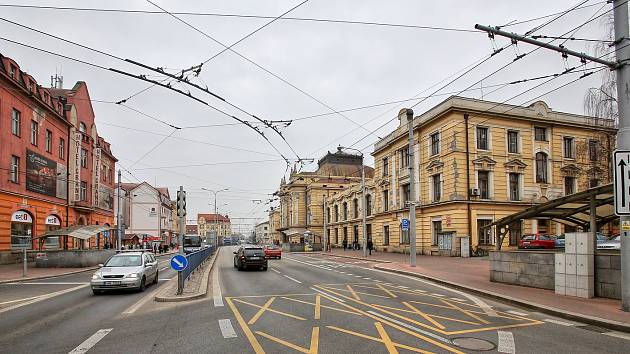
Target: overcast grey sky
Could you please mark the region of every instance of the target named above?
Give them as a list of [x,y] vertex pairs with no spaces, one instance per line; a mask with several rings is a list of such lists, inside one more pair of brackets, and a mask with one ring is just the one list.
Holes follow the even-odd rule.
[[[411,98],[448,77],[492,52],[492,43],[484,33],[288,20],[280,19],[235,46],[235,50],[336,110]],[[219,194],[219,211],[229,216],[266,219],[268,206],[251,200],[264,199],[277,188],[287,166],[272,147],[253,131],[242,125],[232,125],[181,129],[151,152],[155,145],[174,130],[138,113],[115,104],[94,102],[98,133],[111,143],[113,152],[133,174],[123,173],[126,181],[141,179],[170,189],[172,197],[180,184],[188,191],[189,220],[198,212],[213,210],[211,194],[200,189],[230,189]],[[121,57],[133,59],[152,66],[179,70],[201,63],[224,48],[167,14],[99,12],[0,7],[0,16]],[[474,30],[474,24],[500,25],[534,18],[570,9],[580,1],[388,1],[310,0],[286,16],[291,17],[380,22]],[[327,107],[230,52],[225,52],[203,66],[200,76],[193,80],[251,113],[268,120],[285,120],[332,112]],[[376,136],[356,142],[368,133],[350,120],[371,131],[394,117],[399,109],[412,104],[394,104],[344,113],[347,118],[334,114],[296,121],[281,131],[300,157],[317,159],[340,144],[370,151]],[[0,40],[0,53],[14,59],[42,85],[48,85],[51,74],[61,73],[68,89],[79,79],[87,82],[93,100],[118,101],[146,87],[147,83],[12,44]],[[236,122],[188,98],[157,86],[127,101],[128,106],[180,127],[232,123]],[[302,1],[283,1],[176,1],[154,0],[168,11],[278,16]],[[156,74],[116,60],[0,21],[1,36],[108,67],[139,74]],[[485,86],[560,72],[580,63],[571,57],[566,64],[558,53],[539,50],[483,82]],[[182,19],[223,43],[230,44],[271,20],[267,19],[182,15]],[[593,75],[543,98],[552,109],[583,114],[582,98],[587,88],[599,85],[599,75]],[[160,10],[144,0],[87,1],[20,1],[0,0],[0,4],[153,10]],[[590,0],[584,5],[594,5],[568,13],[535,34],[558,36],[593,17],[611,10],[612,5]],[[533,50],[533,46],[518,44],[518,53],[509,48],[440,92],[457,92],[514,59],[515,55]],[[490,89],[467,91],[464,95],[501,102],[540,82],[512,85],[488,95]],[[509,102],[518,105],[579,76],[564,76]],[[605,37],[605,22],[600,19],[581,27],[575,37],[597,39]],[[193,94],[246,121],[252,118],[194,89]],[[289,147],[267,128],[264,133],[286,157],[295,158]],[[417,115],[448,97],[444,95],[431,98],[413,108]],[[551,18],[504,28],[521,34]],[[568,48],[593,53],[592,43],[569,41]],[[396,126],[395,121],[374,133],[383,137]],[[254,219],[232,220],[250,226]],[[497,37],[496,44],[502,46],[510,42]],[[309,171],[317,167],[315,163],[303,167]]]

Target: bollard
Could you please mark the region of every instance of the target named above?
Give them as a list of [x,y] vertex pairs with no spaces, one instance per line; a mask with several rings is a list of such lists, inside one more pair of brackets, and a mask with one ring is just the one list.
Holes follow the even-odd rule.
[[26,249],[23,249],[23,277],[26,277],[27,275],[27,261],[28,263],[27,257],[27,253]]

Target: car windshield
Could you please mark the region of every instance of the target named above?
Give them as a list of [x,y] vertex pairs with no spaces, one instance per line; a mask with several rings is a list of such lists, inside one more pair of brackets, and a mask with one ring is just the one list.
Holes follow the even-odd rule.
[[105,265],[107,267],[120,267],[141,266],[142,264],[142,260],[140,255],[118,255],[109,259]]
[[245,249],[245,255],[248,256],[256,256],[263,255],[263,250],[260,248],[247,248],[249,249]]
[[184,247],[200,247],[201,245],[201,237],[199,236],[191,236],[187,235],[184,239]]
[[526,236],[521,239],[523,240],[534,240],[535,238],[535,236],[531,235],[527,236]]

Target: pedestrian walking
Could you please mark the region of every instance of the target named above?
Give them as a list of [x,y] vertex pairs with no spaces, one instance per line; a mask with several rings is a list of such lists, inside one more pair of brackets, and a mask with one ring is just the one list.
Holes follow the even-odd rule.
[[348,243],[347,239],[343,239],[342,243],[343,245],[343,250],[346,251],[347,249]]
[[367,242],[367,246],[369,253],[370,256],[373,248],[373,243],[371,239],[368,239]]

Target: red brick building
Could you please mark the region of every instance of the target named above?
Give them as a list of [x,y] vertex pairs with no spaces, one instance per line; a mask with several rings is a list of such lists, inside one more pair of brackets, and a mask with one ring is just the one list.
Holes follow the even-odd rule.
[[[14,261],[16,256],[23,250],[71,248],[96,246],[98,237],[100,246],[107,240],[99,234],[87,242],[65,237],[47,239],[40,245],[37,238],[49,231],[73,225],[113,225],[113,172],[116,160],[111,153],[109,144],[97,135],[94,123],[94,117],[85,83],[78,82],[72,90],[47,89],[43,87],[31,76],[21,70],[17,62],[0,54],[0,175],[0,264]],[[77,137],[80,144],[79,157],[80,170],[76,175],[74,169],[76,158]],[[81,154],[82,149],[87,152],[85,159]],[[86,131],[77,134],[84,126]],[[76,190],[78,198],[74,198]]]

